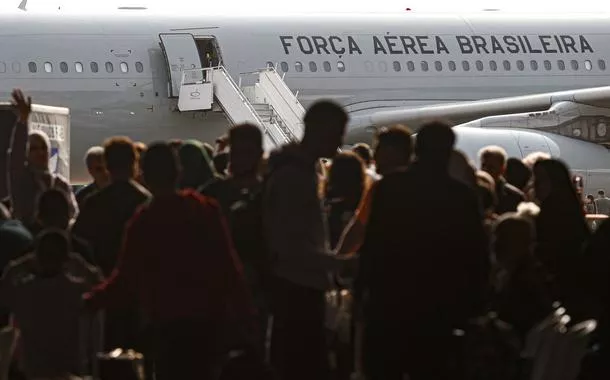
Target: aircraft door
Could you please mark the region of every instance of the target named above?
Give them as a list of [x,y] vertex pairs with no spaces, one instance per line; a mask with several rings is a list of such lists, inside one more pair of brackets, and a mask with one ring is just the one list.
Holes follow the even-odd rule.
[[[192,34],[186,33],[170,33],[159,35],[163,52],[165,56],[168,69],[170,86],[169,97],[178,97],[180,92],[180,88],[182,81],[183,70],[201,68],[202,64],[196,42]],[[193,72],[189,77],[189,82],[203,81],[203,72]]]

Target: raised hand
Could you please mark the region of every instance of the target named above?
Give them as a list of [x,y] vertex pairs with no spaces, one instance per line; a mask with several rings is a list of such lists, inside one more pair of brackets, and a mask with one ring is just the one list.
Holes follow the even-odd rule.
[[12,96],[13,100],[12,103],[17,113],[19,122],[27,122],[29,118],[31,111],[31,97],[28,96],[26,99],[23,93],[20,89],[16,89],[12,91]]

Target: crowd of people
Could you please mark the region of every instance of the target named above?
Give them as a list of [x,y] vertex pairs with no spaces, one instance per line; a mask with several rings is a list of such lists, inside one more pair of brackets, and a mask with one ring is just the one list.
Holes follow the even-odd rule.
[[[93,350],[133,349],[143,354],[147,379],[210,379],[347,380],[354,371],[370,380],[427,380],[491,378],[473,374],[475,345],[457,337],[472,334],[472,320],[491,313],[509,327],[521,350],[531,330],[562,305],[575,323],[592,318],[599,322],[593,341],[597,349],[583,360],[581,379],[607,376],[610,314],[610,222],[603,222],[592,233],[585,218],[586,213],[610,213],[610,201],[600,190],[599,199],[584,198],[566,164],[539,152],[523,159],[508,157],[502,147],[488,146],[479,153],[480,169],[455,148],[455,135],[449,123],[429,121],[416,134],[401,124],[379,130],[372,150],[366,143],[341,151],[349,115],[332,101],[318,101],[306,111],[303,140],[282,147],[265,157],[260,128],[249,124],[235,125],[213,146],[195,140],[137,143],[126,137],[113,137],[88,151],[85,160],[92,182],[75,193],[64,178],[48,171],[50,142],[43,133],[27,131],[32,102],[17,89],[12,95],[17,119],[13,131],[9,154],[10,195],[0,207],[0,262],[3,272],[0,293],[3,326],[20,331],[10,370],[13,379],[64,378],[92,374]],[[337,345],[336,324],[329,315],[328,291],[339,288],[349,301],[348,341]],[[91,343],[92,321],[102,321],[100,346]],[[507,370],[493,379],[509,379]]]

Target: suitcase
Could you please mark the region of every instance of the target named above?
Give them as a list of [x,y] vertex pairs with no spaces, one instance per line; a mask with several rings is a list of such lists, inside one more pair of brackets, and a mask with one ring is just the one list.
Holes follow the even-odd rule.
[[144,357],[141,353],[130,350],[125,351],[121,349],[117,349],[107,353],[99,353],[97,356],[100,380],[145,380]]

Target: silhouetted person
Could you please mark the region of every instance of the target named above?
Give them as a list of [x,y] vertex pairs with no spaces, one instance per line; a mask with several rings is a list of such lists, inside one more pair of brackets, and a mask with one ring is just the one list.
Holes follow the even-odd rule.
[[415,148],[417,159],[409,170],[387,174],[378,182],[374,191],[370,216],[361,253],[360,273],[356,286],[358,299],[364,300],[365,331],[365,364],[367,379],[401,380],[405,371],[412,380],[454,378],[447,368],[452,330],[478,312],[485,295],[489,277],[489,254],[478,199],[473,190],[448,175],[448,165],[455,139],[453,130],[441,121],[425,124],[418,133]]
[[201,142],[194,140],[184,141],[179,149],[178,154],[182,170],[179,186],[182,189],[195,189],[204,188],[210,184],[218,180],[210,159],[207,154]]
[[519,333],[524,342],[529,330],[553,312],[553,300],[549,292],[546,273],[534,256],[535,230],[534,223],[527,214],[507,213],[500,217],[494,227],[493,253],[497,264],[495,269],[494,284],[493,310],[497,312],[500,320],[507,322]]
[[31,110],[31,98],[26,99],[20,90],[14,90],[13,95],[13,102],[18,114],[17,122],[14,128],[9,159],[9,181],[13,216],[21,221],[28,227],[35,222],[35,215],[36,201],[41,192],[50,188],[60,189],[70,196],[70,218],[74,217],[78,212],[78,206],[68,182],[62,176],[50,172],[49,165],[51,144],[47,135],[39,131],[28,132],[28,121]]
[[36,236],[46,229],[56,229],[66,231],[70,237],[70,241],[72,252],[79,254],[90,264],[95,265],[95,258],[91,246],[84,240],[71,234],[71,221],[69,217],[69,203],[66,195],[63,191],[56,189],[51,189],[42,193],[38,200],[37,209],[37,222],[31,232]]
[[363,162],[355,153],[349,152],[343,152],[336,155],[333,159],[328,175],[325,192],[325,200],[328,218],[328,224],[331,248],[334,249],[343,233],[343,232],[357,212],[361,204],[362,198],[365,191],[365,175]]
[[342,259],[329,255],[328,237],[325,231],[321,200],[318,193],[319,179],[316,167],[322,157],[333,158],[342,143],[348,117],[341,107],[329,101],[319,101],[309,108],[304,118],[305,130],[301,143],[283,147],[269,158],[269,176],[265,185],[264,204],[264,224],[271,254],[274,258],[273,273],[276,278],[273,288],[272,311],[274,318],[271,348],[271,362],[281,379],[324,379],[328,374],[325,334],[325,291],[329,286],[329,273],[339,267]]
[[528,185],[529,185],[532,175],[531,169],[526,166],[523,161],[517,158],[511,157],[506,160],[506,170],[504,176],[507,182],[526,194]]
[[[534,186],[536,197],[540,205],[540,213],[536,220],[537,242],[536,255],[550,275],[555,276],[556,296],[568,305],[568,310],[579,307],[578,283],[580,282],[577,269],[582,263],[581,253],[584,245],[590,234],[589,228],[586,222],[581,204],[572,181],[569,169],[560,161],[555,159],[539,160],[534,166]],[[578,315],[579,309],[570,311],[571,315]]]
[[413,153],[412,133],[406,126],[396,125],[391,127],[382,129],[377,136],[374,155],[374,159],[376,163],[376,168],[378,173],[383,176],[392,172],[406,169],[411,162]]
[[[268,297],[266,290],[270,268],[269,252],[264,235],[262,200],[263,183],[260,168],[263,152],[263,138],[259,127],[251,124],[242,124],[232,127],[229,131],[229,144],[231,145],[228,176],[213,183],[203,189],[203,194],[217,200],[228,222],[234,244],[240,258],[243,263],[248,285],[253,295],[259,314],[261,332],[266,331],[268,315]],[[263,341],[258,348],[263,349]]]
[[88,150],[85,156],[85,163],[92,180],[93,181],[81,189],[75,194],[76,199],[80,208],[81,208],[86,198],[91,194],[96,192],[108,184],[109,180],[108,172],[107,172],[104,161],[104,151],[103,147],[95,146]]
[[[82,210],[73,227],[73,233],[87,241],[93,248],[96,263],[100,266],[105,276],[109,276],[116,265],[127,221],[131,218],[139,206],[150,200],[151,194],[134,180],[137,168],[137,153],[131,140],[125,137],[115,137],[106,141],[104,145],[104,157],[111,181],[109,185],[89,197],[85,203]],[[113,349],[118,347],[129,348],[134,348],[138,324],[138,314],[136,309],[133,305],[131,309],[113,311],[106,314],[105,345],[107,349]]]
[[128,224],[120,262],[109,280],[88,296],[91,306],[111,308],[136,303],[151,327],[154,343],[154,355],[156,379],[215,379],[214,375],[222,364],[227,350],[236,342],[231,340],[248,326],[253,315],[239,260],[235,254],[220,208],[214,200],[202,196],[194,190],[178,191],[179,166],[177,157],[167,143],[152,143],[143,157],[143,173],[146,184],[154,196],[152,201],[138,211]]
[[[8,263],[26,253],[33,243],[33,238],[30,232],[20,221],[11,218],[10,212],[4,205],[0,205],[0,269],[3,273]],[[9,321],[9,316],[7,310],[0,310],[0,328],[8,325]]]
[[10,309],[21,333],[21,339],[24,369],[29,378],[51,378],[68,374],[82,375],[84,359],[81,345],[85,341],[80,334],[85,333],[82,322],[83,312],[83,294],[102,280],[101,274],[93,267],[87,264],[80,255],[72,253],[68,236],[63,230],[49,229],[40,234],[36,240],[34,251],[10,263],[3,277],[0,292],[0,302]]
[[524,194],[514,186],[508,183],[504,178],[504,174],[506,170],[506,163],[507,157],[504,149],[497,146],[489,146],[484,148],[479,152],[479,156],[481,164],[481,169],[491,175],[495,182],[498,203],[496,207],[496,213],[500,215],[506,212],[516,212],[518,204],[525,200]]
[[[412,161],[413,151],[413,141],[412,134],[409,128],[401,125],[396,125],[389,128],[382,128],[376,137],[375,149],[374,156],[377,163],[377,172],[382,176],[398,171],[404,171],[408,168]],[[370,215],[372,198],[377,181],[374,181],[365,193],[356,218],[347,227],[338,244],[338,250],[343,253],[356,251],[362,243],[364,235],[364,231]]]

